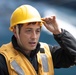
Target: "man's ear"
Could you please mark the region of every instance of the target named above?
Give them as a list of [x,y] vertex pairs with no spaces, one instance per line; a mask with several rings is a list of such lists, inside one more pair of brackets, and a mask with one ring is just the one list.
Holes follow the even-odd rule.
[[13,31],[15,37],[17,37],[16,28],[14,28]]

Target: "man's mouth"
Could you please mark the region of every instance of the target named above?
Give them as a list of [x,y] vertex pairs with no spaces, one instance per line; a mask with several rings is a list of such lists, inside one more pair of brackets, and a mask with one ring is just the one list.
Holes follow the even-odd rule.
[[28,43],[32,46],[36,46],[36,42],[30,42]]

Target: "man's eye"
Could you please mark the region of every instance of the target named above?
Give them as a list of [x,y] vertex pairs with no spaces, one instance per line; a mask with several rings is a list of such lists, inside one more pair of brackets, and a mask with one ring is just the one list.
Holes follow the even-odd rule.
[[40,32],[40,30],[35,31],[38,32]]
[[26,32],[31,32],[31,30],[26,30]]
[[40,32],[40,30],[39,30],[36,32]]
[[26,31],[30,31],[32,30],[28,30]]

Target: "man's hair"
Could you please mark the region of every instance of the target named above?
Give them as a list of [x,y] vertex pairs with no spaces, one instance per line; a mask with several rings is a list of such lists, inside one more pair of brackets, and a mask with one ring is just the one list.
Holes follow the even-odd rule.
[[[19,31],[19,35],[21,30],[21,29],[23,25],[24,24],[17,24]],[[36,24],[38,22],[31,22],[26,24],[28,24],[28,25],[32,24]],[[16,25],[14,28],[16,29]],[[40,24],[41,24],[41,23],[40,22]],[[40,27],[41,29],[41,26]]]
[[[21,29],[23,25],[24,24],[16,24],[18,25],[19,33],[20,34]],[[16,29],[16,25],[14,28]]]

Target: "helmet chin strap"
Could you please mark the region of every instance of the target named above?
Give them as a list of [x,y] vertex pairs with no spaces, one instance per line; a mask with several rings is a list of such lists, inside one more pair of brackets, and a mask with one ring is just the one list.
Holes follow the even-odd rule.
[[16,29],[17,39],[18,37],[17,42],[20,47],[22,47],[22,45],[19,35],[19,30],[18,25],[16,25]]

